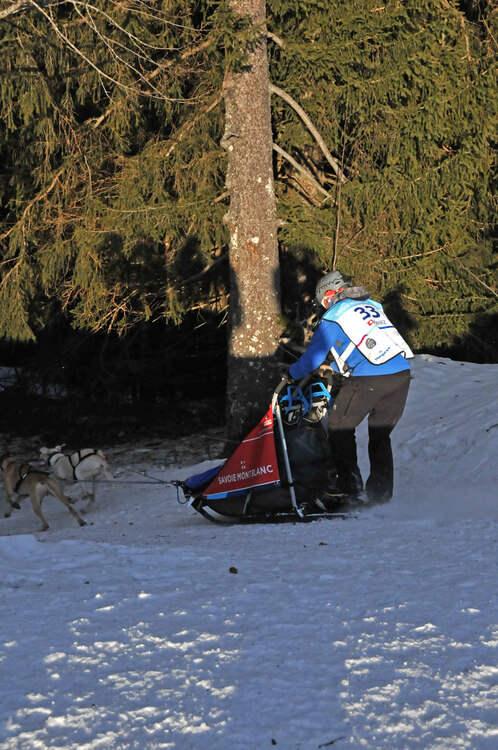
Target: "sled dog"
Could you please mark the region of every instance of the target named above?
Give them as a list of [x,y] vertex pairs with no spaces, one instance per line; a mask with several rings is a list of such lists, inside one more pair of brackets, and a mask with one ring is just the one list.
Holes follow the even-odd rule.
[[2,476],[6,492],[7,509],[4,517],[10,517],[13,508],[20,508],[19,503],[12,500],[13,493],[20,497],[29,496],[34,513],[39,517],[42,523],[41,531],[47,530],[49,526],[42,512],[41,505],[43,498],[47,495],[51,495],[59,500],[65,505],[81,526],[86,525],[86,523],[71,505],[69,500],[64,494],[60,485],[57,480],[45,473],[27,464],[22,464],[12,457],[8,456],[1,461]]
[[[63,445],[58,445],[53,448],[41,447],[40,452],[42,460],[50,467],[57,478],[71,484],[75,482],[82,482],[82,498],[88,498],[88,504],[80,511],[84,513],[89,510],[95,501],[96,481],[103,476],[111,482],[114,478],[102,451],[89,448],[82,449],[68,454],[62,452]],[[91,482],[91,490],[88,488]]]

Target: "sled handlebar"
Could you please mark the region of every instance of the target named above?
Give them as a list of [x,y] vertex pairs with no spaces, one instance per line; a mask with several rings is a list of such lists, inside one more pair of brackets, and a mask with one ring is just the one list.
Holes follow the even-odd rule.
[[291,382],[302,389],[311,378],[313,374],[310,374],[298,381],[295,381],[287,375],[283,375],[280,381],[275,388],[273,394],[272,403],[273,407],[274,407],[283,388],[287,386]]

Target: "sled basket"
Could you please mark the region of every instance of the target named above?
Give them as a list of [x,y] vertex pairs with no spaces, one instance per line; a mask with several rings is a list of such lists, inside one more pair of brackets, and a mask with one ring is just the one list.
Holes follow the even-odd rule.
[[[292,419],[285,430],[281,412],[296,403],[296,391],[290,391],[284,379],[275,390],[271,404],[260,422],[237,447],[225,462],[204,472],[174,483],[181,489],[190,506],[206,518],[217,523],[274,523],[308,521],[326,517],[333,518],[349,517],[351,514],[344,497],[324,498],[330,460],[328,442],[322,427],[317,422],[308,425],[303,418],[296,429],[296,420]],[[305,393],[311,394],[301,412],[301,416],[331,399],[324,396],[322,383],[311,385]],[[305,398],[303,390],[298,387]]]

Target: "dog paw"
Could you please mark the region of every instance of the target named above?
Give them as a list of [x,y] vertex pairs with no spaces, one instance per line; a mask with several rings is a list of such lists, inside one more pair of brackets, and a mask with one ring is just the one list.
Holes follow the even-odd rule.
[[4,513],[4,517],[6,518],[9,518],[11,515],[11,511],[7,511]]
[[20,509],[20,504],[16,502],[15,502],[13,503],[12,504],[15,509]]
[[86,526],[87,524],[87,522],[83,519],[80,518],[79,521],[78,520],[80,526]]

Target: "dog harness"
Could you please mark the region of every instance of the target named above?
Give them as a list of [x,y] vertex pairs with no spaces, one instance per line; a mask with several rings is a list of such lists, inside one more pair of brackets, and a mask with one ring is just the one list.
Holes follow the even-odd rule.
[[64,454],[60,451],[56,451],[50,454],[48,458],[49,463],[52,465],[52,459],[57,456],[64,457],[68,459],[73,471],[73,479],[78,482],[78,478],[76,475],[76,470],[81,463],[87,458],[91,456],[98,455],[98,451],[91,449],[82,449],[68,455]]
[[26,479],[29,474],[34,472],[48,476],[47,472],[42,472],[29,465],[21,465],[19,469],[19,478],[14,488],[14,493],[18,494],[22,482]]

